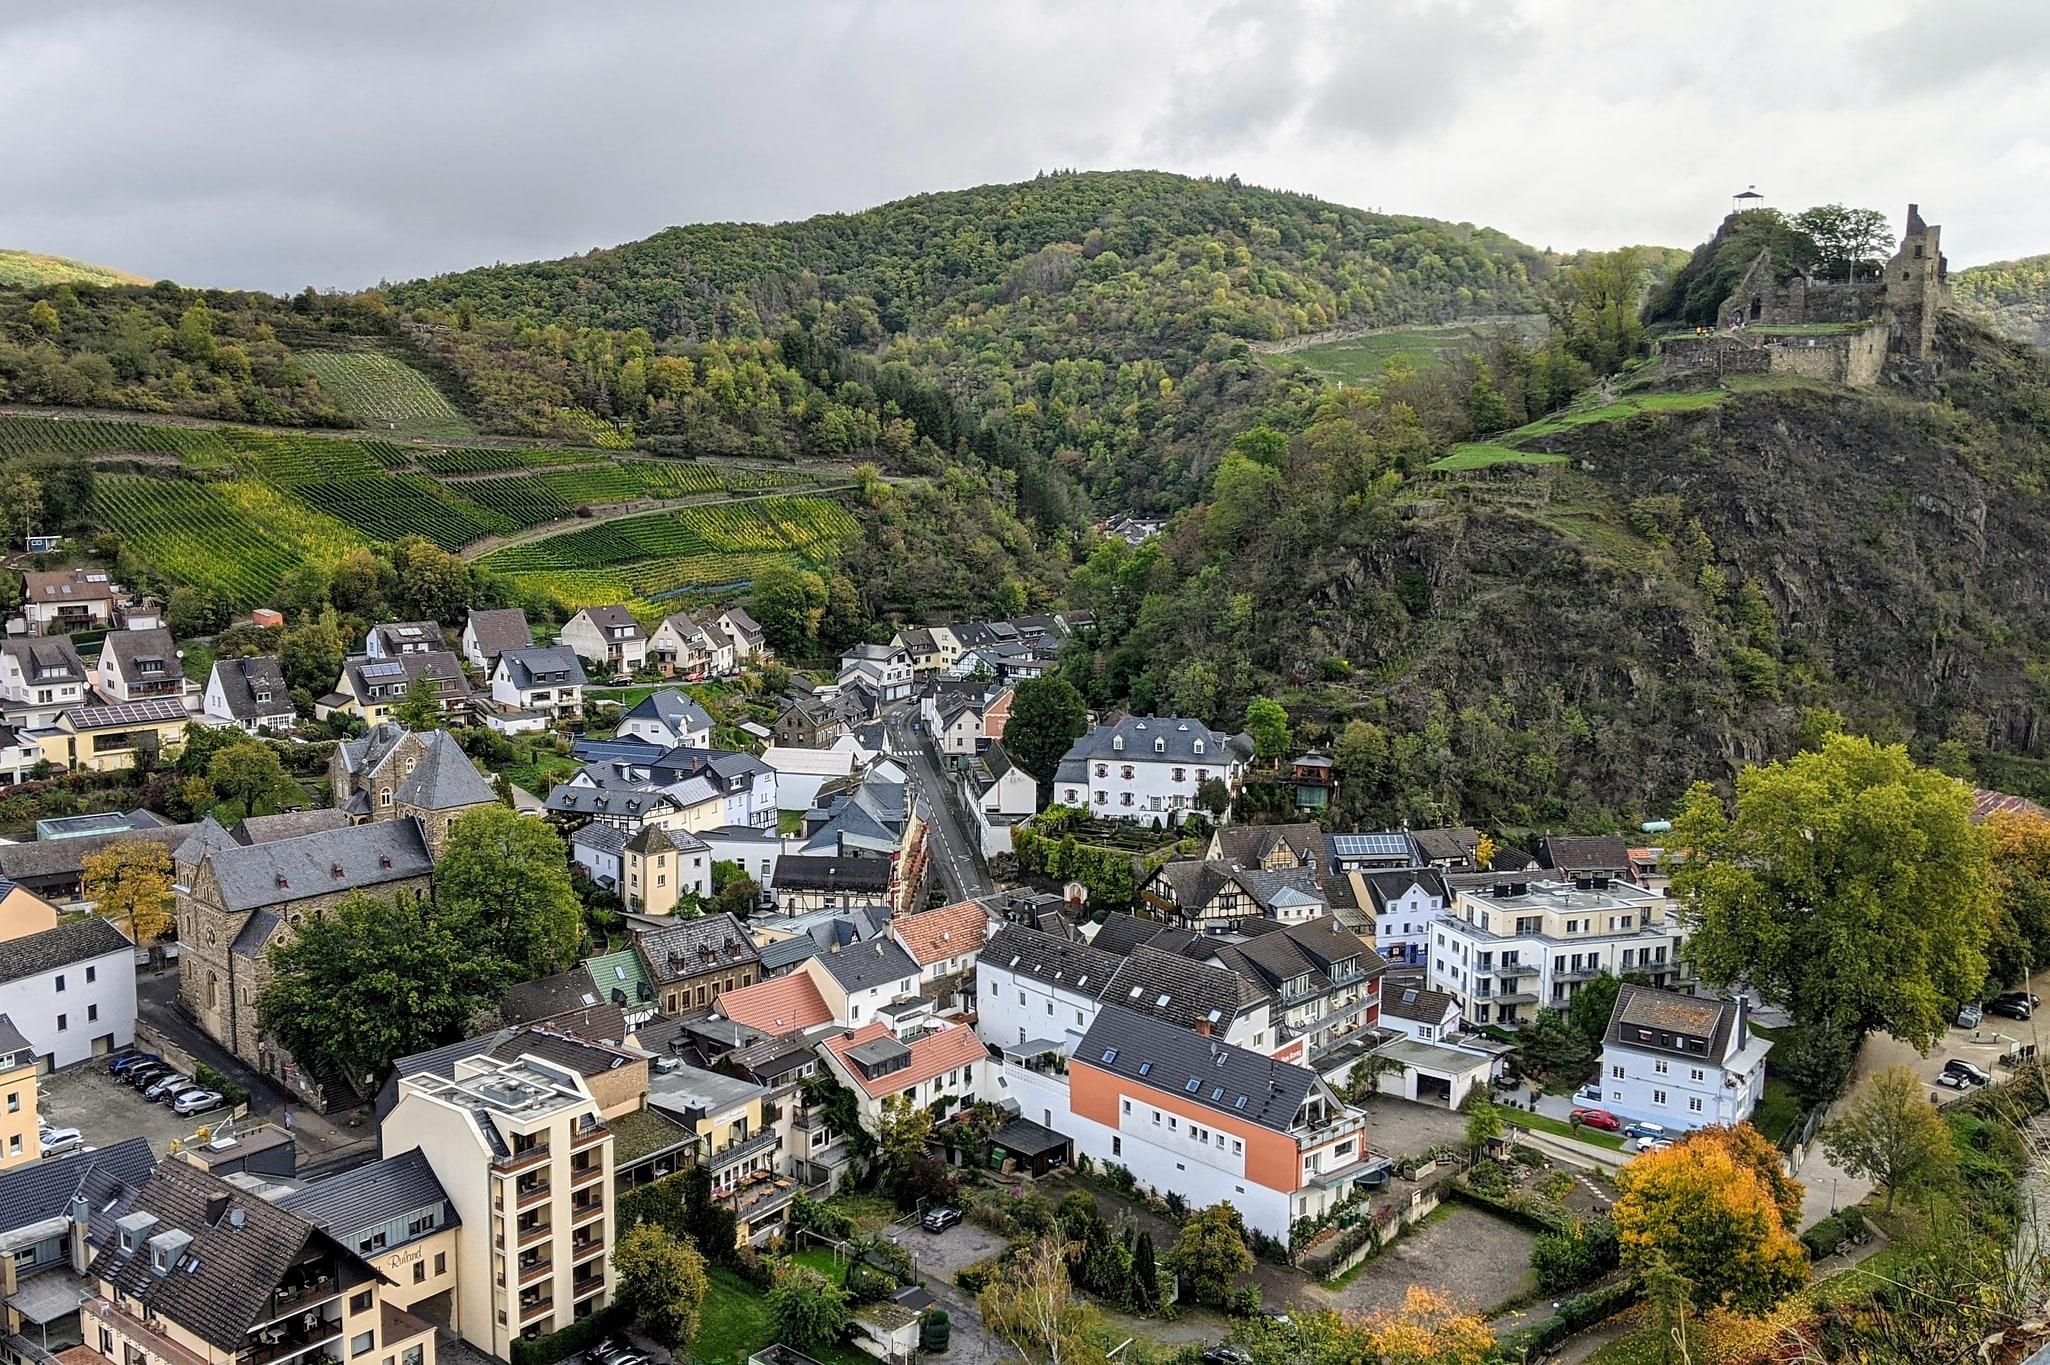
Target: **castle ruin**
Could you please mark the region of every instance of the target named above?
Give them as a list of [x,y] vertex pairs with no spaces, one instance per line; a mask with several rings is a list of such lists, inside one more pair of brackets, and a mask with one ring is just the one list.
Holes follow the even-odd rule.
[[1763,249],[1719,308],[1715,330],[1666,338],[1659,346],[1666,373],[1708,370],[1717,373],[1785,373],[1852,386],[1876,384],[1889,360],[1919,366],[1933,360],[1938,319],[1952,304],[1945,260],[1940,249],[1940,226],[1927,225],[1911,203],[1900,248],[1876,279],[1821,280],[1804,270],[1780,281],[1770,249]]

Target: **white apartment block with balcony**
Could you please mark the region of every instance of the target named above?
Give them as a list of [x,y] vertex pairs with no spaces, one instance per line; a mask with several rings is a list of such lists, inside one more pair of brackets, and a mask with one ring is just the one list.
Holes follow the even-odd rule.
[[612,1133],[583,1077],[530,1055],[505,1061],[481,1053],[452,1065],[447,1076],[425,1072],[399,1079],[397,1101],[382,1123],[381,1142],[388,1153],[420,1148],[460,1218],[456,1317],[465,1341],[501,1359],[509,1359],[513,1339],[546,1335],[612,1302],[611,1252],[614,1245]]
[[1753,1035],[1744,1000],[1718,1000],[1627,984],[1621,987],[1604,1040],[1601,1061],[1602,1106],[1622,1118],[1655,1122],[1673,1131],[1748,1121],[1762,1095],[1769,1040]]
[[1632,885],[1599,876],[1558,883],[1530,880],[1532,871],[1454,876],[1452,909],[1430,922],[1429,987],[1453,996],[1470,1024],[1514,1025],[1531,1019],[1539,1008],[1564,1009],[1579,987],[1601,974],[1643,973],[1661,988],[1690,990],[1696,978],[1679,959],[1687,930],[1677,919],[1674,902]]

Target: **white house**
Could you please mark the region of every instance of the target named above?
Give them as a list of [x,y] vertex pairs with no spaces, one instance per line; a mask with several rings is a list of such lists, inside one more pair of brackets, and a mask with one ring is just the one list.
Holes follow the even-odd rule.
[[1434,1043],[1460,1031],[1462,1022],[1459,1004],[1451,995],[1418,987],[1391,987],[1384,990],[1381,1006],[1380,1026],[1416,1041]]
[[834,1022],[854,1029],[882,1018],[883,1008],[919,993],[920,965],[893,939],[886,937],[848,945],[806,961],[799,969],[809,974],[833,1014]]
[[62,711],[80,706],[86,697],[87,670],[67,635],[56,635],[37,638],[11,639],[0,644],[0,717],[6,724],[23,728],[43,728],[52,725]]
[[491,699],[498,707],[560,719],[574,719],[582,713],[582,692],[587,680],[577,651],[561,646],[503,649],[491,673]]
[[1588,884],[1532,881],[1530,871],[1456,875],[1454,907],[1431,922],[1428,986],[1455,996],[1468,1023],[1511,1025],[1530,1020],[1538,1007],[1563,1008],[1577,989],[1601,974],[1645,973],[1659,986],[1687,987],[1696,979],[1680,958],[1687,931],[1674,912],[1674,903],[1635,886],[1605,878],[1587,878]]
[[68,634],[73,631],[109,627],[113,622],[119,589],[104,570],[79,568],[52,572],[32,572],[24,574],[23,613],[30,635]]
[[90,916],[0,944],[0,1012],[13,1019],[47,1069],[63,1069],[132,1044],[136,1012],[135,945],[105,918]]
[[371,658],[390,659],[409,655],[443,652],[445,647],[440,626],[432,621],[381,624],[371,627],[366,636],[363,652]]
[[760,760],[776,772],[779,808],[783,810],[802,811],[810,809],[820,789],[828,782],[849,778],[860,765],[858,752],[851,749],[829,748],[805,748],[771,745],[764,749]]
[[30,780],[37,765],[44,761],[44,754],[40,743],[24,734],[20,729],[10,725],[0,725],[0,784],[12,784]]
[[498,658],[505,650],[528,648],[533,643],[531,630],[522,609],[471,610],[462,633],[461,648],[466,659],[479,674],[488,677],[495,667]]
[[665,677],[702,674],[722,675],[732,672],[735,666],[736,642],[711,619],[701,622],[688,613],[676,613],[664,618],[648,640],[648,655]]
[[287,730],[296,726],[298,718],[277,659],[262,657],[216,660],[203,695],[202,714],[215,723],[238,728],[253,734],[265,728]]
[[829,1071],[854,1092],[864,1129],[875,1132],[886,1100],[899,1095],[916,1107],[931,1108],[944,1119],[954,1108],[988,1096],[986,1073],[991,1065],[987,1051],[969,1027],[938,1022],[908,1041],[899,1040],[888,1026],[878,1021],[826,1039],[820,1047]]
[[642,666],[647,661],[648,637],[632,614],[622,604],[583,608],[565,622],[557,638],[557,643],[573,649],[579,658],[593,661],[612,669],[629,672]]
[[837,680],[842,687],[858,682],[866,686],[884,703],[904,700],[912,694],[912,667],[909,653],[901,647],[863,643],[855,646],[842,655]]
[[186,681],[178,651],[170,631],[158,628],[110,632],[104,640],[96,668],[95,685],[101,696],[109,702],[127,702],[159,697],[184,698]]
[[1717,1000],[1624,983],[1620,989],[1604,1041],[1601,1062],[1602,1106],[1622,1118],[1653,1122],[1675,1131],[1748,1120],[1762,1095],[1769,1042],[1749,1030],[1747,1008],[1742,1000]]
[[665,748],[709,748],[714,721],[697,702],[679,690],[666,689],[649,695],[625,714],[618,728],[618,738],[641,738]]
[[795,841],[786,842],[775,830],[743,825],[723,825],[696,831],[697,836],[707,847],[709,858],[714,862],[729,862],[737,865],[762,888],[762,895],[765,902],[774,883],[776,866],[786,847],[793,846]]
[[1062,805],[1086,806],[1096,817],[1130,819],[1158,825],[1180,819],[1179,813],[1194,808],[1199,787],[1213,777],[1235,792],[1254,753],[1250,736],[1227,736],[1199,722],[1173,717],[1129,717],[1113,725],[1092,727],[1064,756],[1054,777],[1055,800]]
[[1392,966],[1427,963],[1431,924],[1448,909],[1448,892],[1442,872],[1429,868],[1357,873],[1357,880],[1364,885],[1374,918],[1376,948]]
[[1021,925],[1005,925],[985,945],[977,968],[978,1028],[984,1041],[1004,1047],[1034,1039],[1056,1042],[1064,1053],[1072,1054],[1095,1016],[1102,992],[1124,963],[1119,955]]
[[730,640],[733,653],[733,660],[736,665],[758,657],[767,658],[774,653],[767,647],[764,630],[747,612],[737,606],[722,609],[713,620]]

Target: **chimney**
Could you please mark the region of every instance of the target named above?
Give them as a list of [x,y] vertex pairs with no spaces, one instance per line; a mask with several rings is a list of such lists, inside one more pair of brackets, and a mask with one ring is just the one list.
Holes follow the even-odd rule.
[[205,1209],[205,1222],[210,1226],[217,1224],[225,1213],[229,1202],[228,1193],[221,1192],[210,1194],[207,1199]]
[[74,1194],[69,1210],[68,1249],[70,1263],[75,1274],[84,1275],[88,1272],[92,1257],[89,1241],[89,1208],[83,1194]]
[[1209,1022],[1206,1018],[1197,1020],[1194,1026],[1195,1031],[1198,1036],[1208,1038],[1211,1034],[1211,1027]]

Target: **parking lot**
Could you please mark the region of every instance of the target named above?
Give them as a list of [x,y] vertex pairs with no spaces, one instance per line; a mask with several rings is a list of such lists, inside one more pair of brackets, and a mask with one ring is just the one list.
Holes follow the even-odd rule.
[[896,1233],[896,1239],[903,1248],[914,1255],[919,1274],[929,1280],[942,1279],[951,1284],[957,1271],[998,1254],[1007,1244],[1007,1239],[964,1221],[942,1233],[928,1233],[915,1223]]
[[189,1139],[199,1127],[216,1125],[228,1117],[225,1110],[194,1117],[178,1117],[167,1104],[147,1102],[135,1089],[105,1074],[106,1060],[97,1061],[40,1079],[42,1115],[52,1127],[78,1127],[87,1146],[104,1148],[139,1134],[149,1140],[152,1151],[161,1158],[167,1153],[172,1139]]

